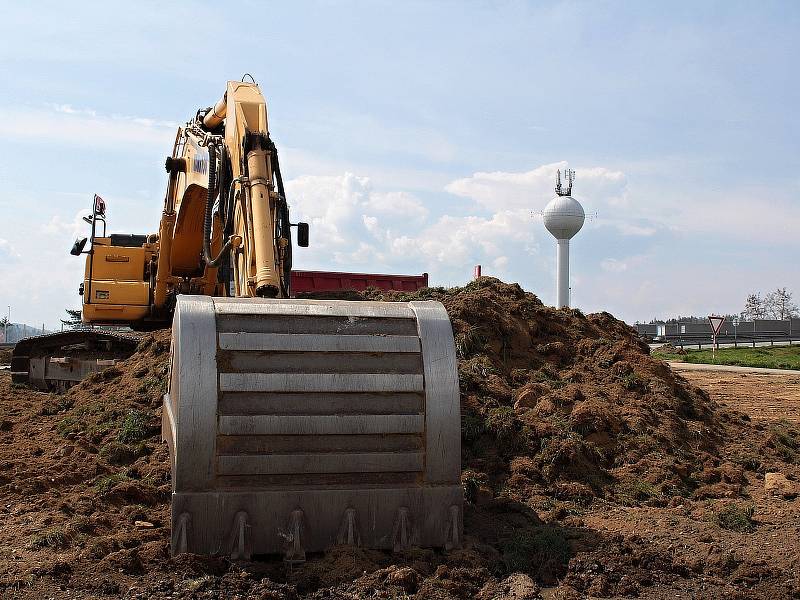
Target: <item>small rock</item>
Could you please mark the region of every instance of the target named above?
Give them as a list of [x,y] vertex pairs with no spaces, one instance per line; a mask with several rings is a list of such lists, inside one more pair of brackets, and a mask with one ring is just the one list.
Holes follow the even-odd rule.
[[530,383],[517,390],[515,394],[515,409],[530,408],[535,407],[539,399],[550,391],[548,387],[540,383]]
[[150,528],[154,528],[155,526],[152,522],[137,520],[134,522],[134,526],[138,528],[148,529]]
[[798,496],[798,490],[796,484],[788,479],[783,474],[775,472],[767,472],[765,476],[764,488],[766,492],[775,496],[782,496],[783,498],[790,499]]
[[58,456],[63,457],[70,455],[74,450],[74,446],[70,445],[66,445],[62,447],[57,451]]
[[499,586],[501,595],[495,597],[507,600],[533,600],[539,597],[539,593],[540,589],[531,577],[522,573],[514,573],[503,580]]
[[408,593],[416,592],[419,585],[420,578],[418,573],[413,569],[409,567],[401,567],[389,573],[386,579],[387,584],[401,587],[403,589]]

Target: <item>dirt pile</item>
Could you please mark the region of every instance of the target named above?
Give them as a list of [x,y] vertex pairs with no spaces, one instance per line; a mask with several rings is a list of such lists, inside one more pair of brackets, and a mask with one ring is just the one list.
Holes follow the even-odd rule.
[[5,348],[0,348],[0,365],[9,365],[11,361],[12,350]]
[[[411,296],[392,293],[367,293],[369,298],[398,299],[427,297],[444,303],[453,325],[458,355],[462,408],[464,483],[468,498],[503,494],[522,503],[537,495],[585,502],[597,496],[629,503],[646,502],[665,503],[675,496],[734,492],[741,475],[735,466],[727,465],[718,473],[712,473],[718,444],[730,415],[719,410],[705,392],[673,373],[665,363],[650,356],[649,349],[634,330],[605,312],[586,316],[577,310],[558,310],[544,306],[536,296],[514,285],[485,277],[455,290],[428,289]],[[727,482],[714,492],[708,485]]]
[[[605,313],[590,315],[549,308],[518,286],[484,277],[462,288],[422,290],[412,295],[369,291],[351,298],[392,300],[435,299],[444,302],[452,321],[457,345],[462,403],[462,479],[466,497],[464,549],[448,553],[421,548],[399,555],[342,546],[294,568],[275,560],[233,564],[223,559],[186,556],[169,559],[169,461],[166,447],[160,440],[160,409],[168,368],[169,332],[147,335],[132,358],[95,375],[60,396],[10,386],[8,372],[0,371],[0,532],[0,596],[36,598],[63,595],[67,589],[72,597],[185,598],[252,597],[287,598],[415,597],[420,598],[539,598],[539,586],[562,583],[562,597],[631,595],[703,572],[690,558],[703,550],[705,531],[682,556],[670,544],[668,527],[660,546],[637,535],[644,527],[636,522],[635,534],[609,533],[596,520],[613,510],[671,511],[669,519],[706,519],[704,504],[721,497],[735,509],[750,476],[765,469],[786,472],[786,463],[800,462],[800,434],[793,428],[750,430],[745,417],[721,408],[654,357],[632,329]],[[751,566],[721,557],[729,572],[713,572],[723,590],[725,578]],[[725,446],[736,438],[735,457]],[[745,526],[751,523],[745,506]]]

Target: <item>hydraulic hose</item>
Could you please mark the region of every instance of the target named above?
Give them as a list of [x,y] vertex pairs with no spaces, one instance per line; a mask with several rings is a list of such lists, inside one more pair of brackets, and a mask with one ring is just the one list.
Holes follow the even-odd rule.
[[206,210],[205,211],[203,245],[203,256],[208,267],[215,267],[219,265],[222,259],[231,246],[232,240],[228,239],[225,243],[217,256],[212,259],[211,248],[210,249],[212,229],[214,200],[217,192],[216,154],[217,150],[214,144],[208,144],[209,162],[209,169]]

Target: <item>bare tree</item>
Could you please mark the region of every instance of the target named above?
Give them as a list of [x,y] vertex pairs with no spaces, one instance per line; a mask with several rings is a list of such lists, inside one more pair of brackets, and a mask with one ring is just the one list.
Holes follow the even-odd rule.
[[792,293],[787,290],[784,286],[783,288],[778,288],[774,291],[766,295],[764,302],[767,312],[773,319],[784,320],[798,316],[798,306],[792,302]]
[[760,293],[752,293],[747,296],[744,308],[741,314],[742,320],[749,320],[764,319],[767,317],[768,313],[766,302],[761,296]]

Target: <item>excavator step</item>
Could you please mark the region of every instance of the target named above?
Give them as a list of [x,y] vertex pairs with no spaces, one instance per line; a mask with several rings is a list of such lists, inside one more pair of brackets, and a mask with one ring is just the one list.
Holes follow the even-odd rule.
[[450,548],[461,545],[463,493],[460,484],[460,410],[455,351],[451,326],[444,307],[437,302],[392,303],[275,299],[243,299],[179,296],[173,320],[170,389],[164,399],[163,436],[170,448],[172,472],[172,551],[246,558],[254,554],[282,554],[289,563],[303,561],[306,552],[322,551],[339,543],[373,548],[403,550],[415,545]]

